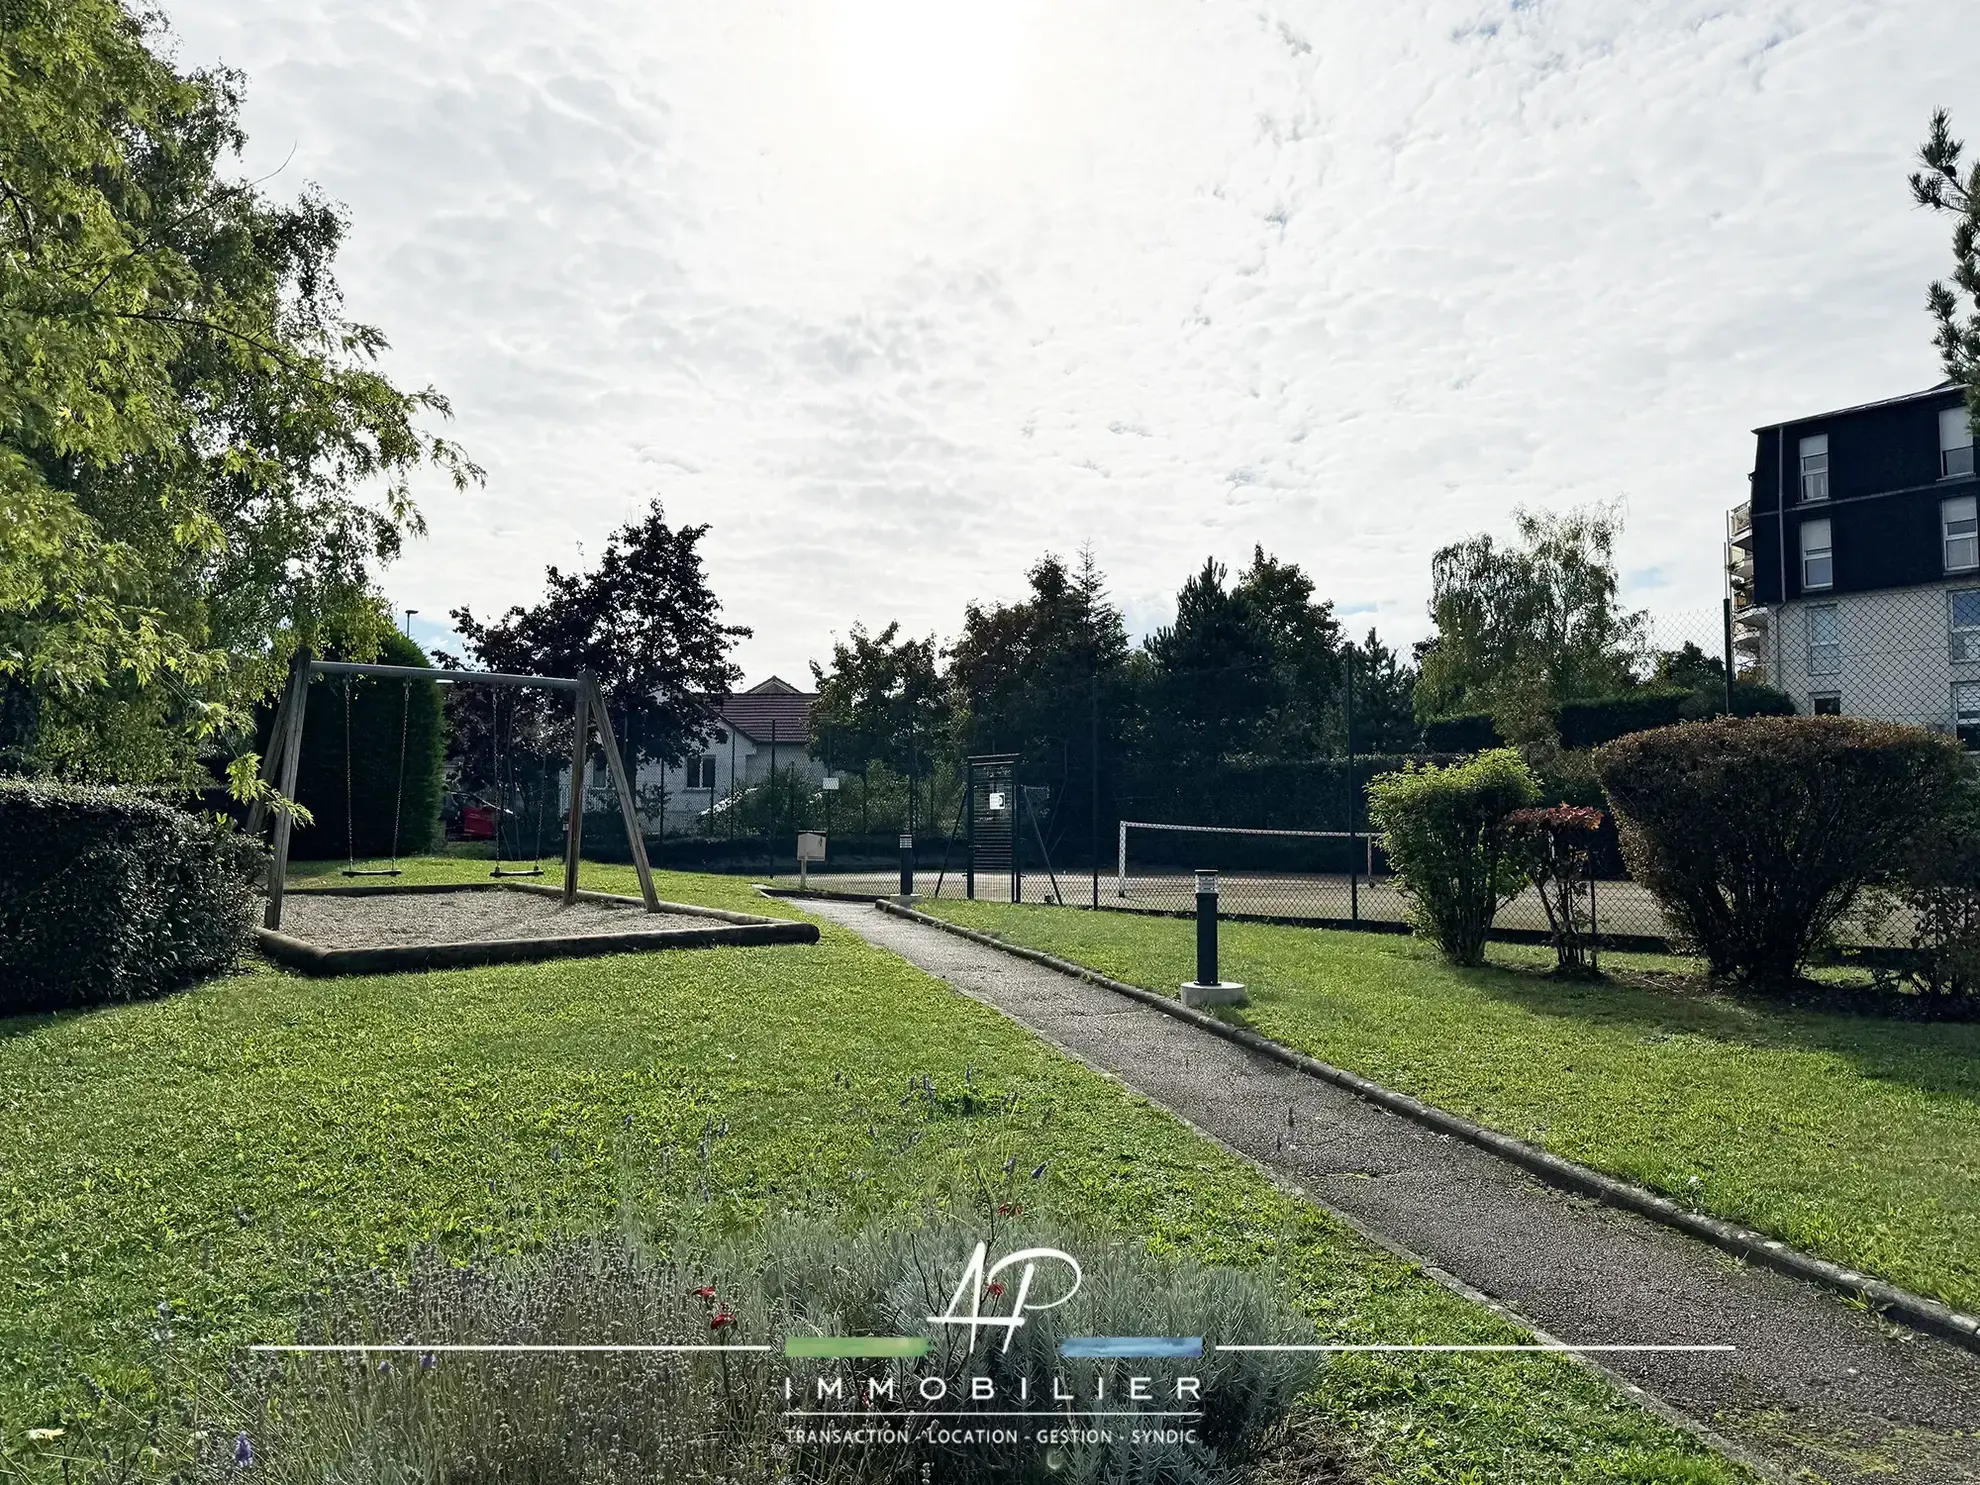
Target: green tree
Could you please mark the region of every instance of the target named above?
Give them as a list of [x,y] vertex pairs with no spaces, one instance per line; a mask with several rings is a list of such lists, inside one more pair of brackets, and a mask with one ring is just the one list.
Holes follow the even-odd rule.
[[1417,715],[1423,719],[1460,710],[1490,710],[1502,736],[1519,744],[1551,739],[1560,702],[1609,696],[1631,685],[1644,644],[1644,615],[1620,607],[1613,549],[1620,523],[1612,510],[1594,506],[1559,515],[1523,510],[1516,512],[1518,544],[1500,547],[1489,534],[1474,535],[1442,548],[1433,557],[1430,614],[1438,627],[1434,642],[1424,647],[1415,695]]
[[1420,729],[1412,711],[1417,676],[1414,666],[1402,660],[1396,652],[1381,642],[1373,626],[1359,645],[1348,646],[1345,659],[1354,669],[1353,723],[1355,752],[1359,755],[1408,753],[1419,747]]
[[1934,281],[1928,288],[1927,307],[1937,326],[1934,340],[1947,376],[1965,389],[1970,425],[1980,435],[1980,159],[1961,176],[1962,142],[1950,136],[1948,111],[1941,109],[1932,114],[1927,140],[1918,153],[1923,169],[1908,178],[1915,203],[1954,216],[1952,282]]
[[155,50],[156,24],[113,0],[0,0],[0,743],[8,766],[104,778],[191,781],[199,751],[245,735],[253,703],[271,693],[297,643],[373,652],[388,628],[371,576],[420,525],[408,491],[414,469],[435,462],[462,485],[480,474],[452,443],[421,431],[420,418],[449,411],[435,391],[402,392],[375,369],[383,334],[344,318],[332,266],[346,226],[342,213],[310,190],[286,204],[220,172],[240,152],[241,77],[228,71],[179,73]]
[[1342,659],[1341,632],[1328,600],[1314,600],[1315,585],[1298,563],[1281,561],[1255,545],[1252,564],[1226,589],[1227,569],[1210,559],[1178,592],[1176,621],[1151,635],[1145,646],[1152,663],[1151,738],[1158,750],[1186,767],[1242,754],[1281,760],[1339,750],[1343,742],[1339,704]]
[[899,640],[899,623],[891,623],[876,637],[854,622],[846,641],[835,641],[830,669],[811,663],[819,698],[810,711],[812,752],[830,767],[858,772],[877,762],[904,776],[925,776],[929,758],[944,742],[948,728],[934,639]]
[[[612,532],[596,569],[585,573],[546,568],[546,596],[533,607],[512,606],[497,622],[483,624],[466,605],[449,614],[479,666],[496,671],[566,677],[589,672],[600,685],[630,768],[636,759],[680,765],[714,730],[709,698],[726,695],[742,677],[729,652],[752,631],[720,622],[721,605],[707,582],[699,547],[708,526],[670,527],[656,498],[643,518]],[[502,745],[546,763],[559,758],[566,703],[551,700],[551,692],[518,692]],[[469,763],[493,754],[487,734],[494,713],[464,696],[453,709],[452,746]],[[442,664],[460,663],[443,653]]]
[[[1027,573],[1029,595],[1015,604],[966,605],[962,633],[951,646],[947,676],[956,747],[961,754],[1007,752],[1018,753],[1027,783],[1050,786],[1054,802],[1047,826],[1058,837],[1083,849],[1090,829],[1110,830],[1113,798],[1120,788],[1120,762],[1130,725],[1135,686],[1123,616],[1107,595],[1104,579],[1090,551],[1084,551],[1075,569],[1048,553]],[[1090,782],[1096,772],[1101,782],[1101,798],[1093,798]]]

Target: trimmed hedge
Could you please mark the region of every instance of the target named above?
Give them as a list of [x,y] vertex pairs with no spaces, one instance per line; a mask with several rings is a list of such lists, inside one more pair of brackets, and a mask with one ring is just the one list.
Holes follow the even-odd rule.
[[0,782],[0,1016],[152,997],[176,990],[228,968],[250,941],[255,876],[264,856],[257,845],[223,822],[197,817],[139,794],[19,779]]
[[1678,931],[1705,955],[1715,973],[1767,988],[1787,985],[1871,884],[1891,878],[1904,866],[1919,834],[1951,806],[1968,768],[1957,742],[1915,727],[1847,717],[1720,718],[1633,734],[1596,750],[1596,768],[1620,824],[1623,850],[1634,877],[1655,895]]
[[[359,859],[388,857],[394,846],[394,808],[400,799],[401,731],[404,727],[404,787],[397,839],[399,855],[426,853],[439,844],[445,741],[441,688],[436,684],[364,678],[350,680],[350,779],[346,779],[344,680],[325,676],[311,684],[297,778],[297,800],[314,816],[314,825],[293,831],[291,853],[295,859],[342,859],[350,848]],[[431,668],[429,659],[416,643],[393,631],[377,658],[377,663]],[[346,794],[351,808],[347,835]]]
[[[1597,747],[1632,733],[1724,714],[1725,699],[1722,686],[1695,688],[1646,684],[1613,697],[1562,703],[1555,716],[1561,747],[1577,751]],[[1439,751],[1476,751],[1504,744],[1490,713],[1472,712],[1431,719],[1424,724],[1425,746]],[[1737,716],[1793,716],[1793,703],[1784,693],[1748,682],[1734,682],[1731,711]]]

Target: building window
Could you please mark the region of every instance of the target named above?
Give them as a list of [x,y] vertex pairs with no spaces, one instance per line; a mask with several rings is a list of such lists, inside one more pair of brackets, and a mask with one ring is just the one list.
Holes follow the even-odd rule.
[[1949,657],[1953,663],[1980,663],[1980,589],[1955,590],[1949,594]]
[[1824,434],[1801,438],[1799,442],[1800,497],[1803,502],[1823,501],[1829,499],[1829,459],[1828,436]]
[[1943,546],[1945,570],[1949,572],[1972,570],[1980,565],[1980,520],[1976,520],[1976,499],[1972,495],[1942,501]]
[[1841,700],[1839,692],[1811,693],[1811,706],[1813,714],[1817,716],[1841,716]]
[[1959,682],[1952,685],[1952,704],[1954,727],[1961,740],[1969,749],[1980,746],[1980,682]]
[[704,755],[687,760],[685,788],[713,790],[716,786],[716,758],[712,755]]
[[[1803,521],[1800,528],[1802,560],[1802,588],[1807,589],[1826,589],[1833,586],[1833,561],[1831,523],[1828,519]],[[1970,497],[1966,502],[1971,513],[1972,501]]]
[[1974,440],[1971,422],[1965,406],[1943,410],[1939,416],[1941,479],[1975,473]]
[[1841,642],[1839,612],[1835,604],[1824,604],[1807,609],[1808,639],[1808,673],[1812,676],[1838,675],[1841,670]]

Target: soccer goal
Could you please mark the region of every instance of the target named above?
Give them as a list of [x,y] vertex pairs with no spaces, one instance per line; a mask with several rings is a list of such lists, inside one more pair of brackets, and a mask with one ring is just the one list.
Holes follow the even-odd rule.
[[1374,839],[1366,832],[1184,825],[1159,822],[1121,821],[1118,830],[1115,898],[1128,905],[1160,906],[1191,897],[1194,867],[1214,867],[1223,875],[1227,900],[1234,894],[1255,900],[1255,910],[1301,915],[1314,909],[1316,896],[1343,895],[1342,916],[1347,916],[1359,883],[1372,879],[1376,860]]

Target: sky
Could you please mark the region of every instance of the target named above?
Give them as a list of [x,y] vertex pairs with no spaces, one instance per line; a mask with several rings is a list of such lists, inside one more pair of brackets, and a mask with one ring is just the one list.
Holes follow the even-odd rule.
[[1950,223],[1913,208],[1904,181],[1934,106],[1980,138],[1980,31],[1965,0],[882,0],[180,0],[171,14],[178,62],[247,73],[245,170],[278,196],[314,183],[351,212],[339,273],[350,316],[385,329],[390,375],[450,396],[456,436],[489,477],[465,495],[435,475],[417,486],[429,530],[383,578],[428,642],[461,603],[484,616],[540,596],[545,564],[579,565],[657,496],[673,521],[709,525],[703,551],[747,676],[802,680],[853,622],[953,637],[967,603],[1015,600],[1039,554],[1092,549],[1137,636],[1172,616],[1175,588],[1209,556],[1240,569],[1257,545],[1304,566],[1349,624],[1399,644],[1424,635],[1432,551],[1469,532],[1510,533],[1515,508],[1618,502],[1624,594],[1671,629],[1716,633],[1725,510],[1744,498],[1753,427],[1938,382],[1924,285],[1950,268]]

